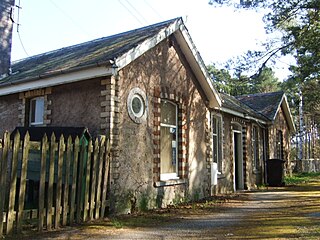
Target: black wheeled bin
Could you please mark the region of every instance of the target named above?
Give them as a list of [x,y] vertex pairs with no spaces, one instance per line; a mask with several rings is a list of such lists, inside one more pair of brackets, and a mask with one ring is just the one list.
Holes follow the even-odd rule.
[[284,165],[285,161],[281,159],[268,159],[267,162],[267,184],[270,186],[284,186]]

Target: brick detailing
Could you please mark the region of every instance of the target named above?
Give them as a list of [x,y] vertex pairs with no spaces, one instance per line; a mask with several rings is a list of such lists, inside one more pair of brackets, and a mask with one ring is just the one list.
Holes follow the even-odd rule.
[[119,103],[120,105],[119,96],[119,91],[118,74],[110,78],[101,80],[101,85],[102,87],[100,95],[101,97],[101,102],[100,104],[101,108],[100,117],[101,121],[100,126],[100,130],[101,134],[105,134],[109,137],[111,146],[111,157],[112,159],[110,167],[110,173],[111,185],[119,178],[120,174],[119,167],[120,167],[119,160],[119,151],[118,147],[119,141],[119,128],[120,116]]
[[41,126],[46,126],[51,124],[51,118],[50,120],[51,115],[51,111],[50,107],[52,102],[51,101],[48,97],[52,92],[52,87],[47,87],[49,88],[42,89],[38,89],[20,93],[19,95],[19,99],[21,100],[19,108],[19,117],[18,115],[19,121],[19,126],[23,127],[25,126],[27,121],[26,120],[27,113],[26,112],[26,104],[28,104],[30,99],[43,96],[44,98],[44,118],[43,125]]
[[[231,119],[231,128],[230,135],[231,133],[230,139],[233,139],[233,131],[232,126],[235,125],[241,126],[242,139],[243,161],[243,178],[244,188],[246,189],[248,185],[247,182],[247,177],[248,179],[247,172],[247,165],[248,157],[247,159],[248,154],[247,143],[247,125],[245,120],[235,117]],[[230,151],[231,155],[229,156],[233,156],[234,153],[232,152],[234,151],[233,146],[234,148],[233,144],[230,144]],[[232,162],[232,168],[234,169],[235,167],[233,161]],[[233,176],[232,176],[233,178],[235,177]]]
[[220,145],[222,147],[218,150],[221,151],[220,157],[221,155],[221,159],[219,159],[221,162],[221,167],[222,168],[218,169],[223,175],[224,173],[225,162],[224,159],[224,153],[225,139],[225,135],[224,120],[222,114],[217,111],[211,111],[213,112],[208,111],[206,115],[206,165],[208,172],[208,184],[211,185],[211,164],[213,161],[213,147],[212,118],[215,116],[219,118],[221,122],[221,126],[220,132],[221,130],[221,135],[219,140],[217,141],[220,141],[219,147]]
[[248,153],[247,145],[248,143],[248,138],[247,134],[250,134],[250,131],[247,131],[247,126],[245,125],[243,126],[242,127],[242,136],[243,154],[243,172],[244,184],[244,188],[247,189],[250,184],[248,181],[249,180],[248,177],[249,177],[247,173],[247,164],[249,164],[248,161],[248,157],[247,159]]
[[160,137],[161,107],[161,99],[167,99],[174,102],[178,105],[178,176],[183,179],[188,178],[188,164],[187,160],[188,152],[187,136],[186,113],[186,104],[182,97],[182,94],[168,88],[163,88],[155,87],[154,90],[152,105],[153,103],[153,114],[154,118],[153,125],[153,143],[154,149],[153,154],[154,158],[153,177],[154,182],[160,181],[160,151],[161,141]]
[[212,194],[211,193],[211,163],[213,160],[213,147],[212,149],[213,143],[212,128],[211,115],[210,111],[207,110],[206,116],[205,127],[205,134],[206,154],[206,167],[207,171],[206,184],[206,190],[208,195]]

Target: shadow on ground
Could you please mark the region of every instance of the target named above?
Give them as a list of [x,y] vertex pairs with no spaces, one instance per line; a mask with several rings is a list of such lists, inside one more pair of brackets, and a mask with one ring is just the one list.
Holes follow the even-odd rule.
[[260,191],[246,192],[226,197],[217,197],[205,200],[201,202],[186,204],[166,209],[150,211],[144,213],[114,218],[79,226],[65,228],[59,231],[37,234],[25,233],[14,238],[33,239],[155,239],[268,239],[320,239],[320,182],[314,181],[309,183],[296,186],[264,189]]

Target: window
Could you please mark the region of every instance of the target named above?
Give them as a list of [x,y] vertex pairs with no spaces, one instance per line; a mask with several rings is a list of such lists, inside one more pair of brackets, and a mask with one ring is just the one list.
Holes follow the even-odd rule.
[[135,88],[131,89],[128,95],[127,103],[128,111],[130,117],[134,122],[139,124],[146,120],[146,113],[147,109],[146,98],[146,94],[139,88]]
[[278,159],[282,159],[284,158],[283,153],[283,135],[281,130],[279,130],[277,131],[276,140],[276,156]]
[[44,98],[42,97],[38,97],[36,98],[30,99],[29,112],[29,126],[43,125],[44,115]]
[[176,104],[170,101],[166,100],[161,100],[161,107],[160,112],[161,110],[160,135],[160,180],[178,179],[178,119],[178,108]]
[[218,169],[218,171],[222,172],[222,155],[221,130],[222,125],[221,122],[221,117],[216,116],[212,116],[212,124],[211,122],[212,127],[212,131],[213,147],[213,162],[217,163]]
[[259,152],[259,139],[258,128],[257,126],[253,126],[252,133],[252,138],[253,154],[253,161],[254,167],[256,170],[260,167]]
[[132,111],[135,116],[135,117],[140,118],[144,113],[144,102],[142,98],[139,94],[135,94],[132,99],[131,103],[131,107],[130,105]]

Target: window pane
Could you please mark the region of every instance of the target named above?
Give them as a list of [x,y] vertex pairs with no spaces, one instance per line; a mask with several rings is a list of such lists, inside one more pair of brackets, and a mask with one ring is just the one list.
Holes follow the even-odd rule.
[[35,122],[37,123],[41,123],[43,122],[44,106],[44,99],[42,98],[38,98],[36,102]]
[[218,162],[218,141],[217,136],[213,136],[213,162],[219,163]]
[[174,174],[167,178],[169,179],[176,178],[178,170],[178,135],[177,120],[177,105],[169,101],[163,100],[161,103],[161,114],[160,145],[160,174]]
[[36,100],[34,99],[33,98],[30,102],[30,121],[31,123],[35,122],[36,108]]
[[214,116],[212,119],[212,128],[213,134],[217,134],[217,120]]
[[175,173],[177,168],[177,149],[176,134],[176,130],[175,128],[167,127],[163,127],[162,125],[160,134],[161,148],[160,157],[161,161],[160,170],[161,168],[161,173]]
[[218,169],[221,173],[222,169],[222,136],[221,127],[222,121],[220,117],[216,116],[212,116],[212,129],[213,153],[213,162],[216,162],[218,166]]
[[38,97],[40,98],[35,98],[30,100],[30,112],[29,114],[30,118],[30,125],[41,124],[43,123],[44,109],[44,98],[42,97]]
[[176,111],[176,105],[168,101],[161,101],[161,123],[169,125],[176,125],[176,118],[177,120]]

